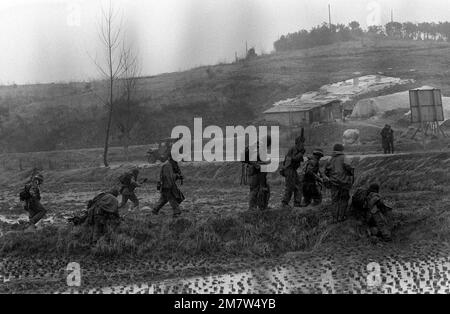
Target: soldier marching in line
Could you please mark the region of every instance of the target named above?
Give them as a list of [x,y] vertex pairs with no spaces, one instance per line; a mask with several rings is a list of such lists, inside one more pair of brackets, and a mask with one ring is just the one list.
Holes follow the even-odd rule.
[[344,146],[341,144],[336,144],[333,149],[333,153],[331,158],[328,162],[325,169],[325,175],[327,178],[328,184],[331,190],[331,196],[333,216],[333,221],[334,223],[346,220],[346,213],[350,197],[350,193],[354,180],[354,169],[350,164],[344,153]]
[[304,169],[303,182],[302,181],[304,203],[301,207],[307,207],[312,203],[313,207],[322,204],[322,193],[323,179],[320,170],[320,159],[325,156],[321,149],[315,149],[313,152],[313,156],[308,160]]
[[139,170],[136,168],[129,172],[124,174],[119,177],[119,180],[121,184],[120,193],[122,195],[122,199],[120,204],[119,209],[123,208],[129,200],[133,203],[133,207],[129,210],[139,209],[139,200],[135,193],[135,189],[140,186],[138,180]]
[[[249,195],[249,211],[260,210],[267,210],[270,197],[270,187],[267,181],[267,173],[261,171],[261,166],[269,163],[269,162],[261,160],[260,151],[260,144],[259,141],[256,145],[256,161],[250,161],[251,154],[249,146],[246,148],[244,154],[244,160],[242,161],[247,167],[247,172],[249,179],[249,184],[250,188]],[[267,138],[267,148],[271,148],[271,138],[269,135]]]
[[169,203],[172,208],[173,212],[173,217],[176,218],[181,215],[181,211],[179,206],[185,199],[183,194],[177,185],[177,180],[182,184],[184,179],[177,162],[173,159],[171,153],[169,152],[168,160],[164,162],[161,168],[160,175],[160,179],[158,183],[158,189],[160,192],[160,197],[158,202],[151,212],[157,216],[162,207]]
[[36,224],[46,215],[47,211],[41,203],[41,199],[40,186],[43,184],[44,180],[43,176],[41,174],[37,174],[32,176],[30,182],[26,184],[23,190],[21,191],[19,196],[21,201],[22,201],[24,210],[28,212],[29,216],[29,225],[28,230],[36,230]]
[[297,171],[301,165],[303,161],[305,152],[304,146],[303,129],[302,131],[302,136],[296,139],[295,146],[290,149],[286,155],[280,173],[285,179],[285,188],[284,195],[282,201],[282,205],[284,209],[290,209],[289,203],[293,195],[294,199],[293,203],[294,207],[301,207],[302,199],[302,183],[298,175]]

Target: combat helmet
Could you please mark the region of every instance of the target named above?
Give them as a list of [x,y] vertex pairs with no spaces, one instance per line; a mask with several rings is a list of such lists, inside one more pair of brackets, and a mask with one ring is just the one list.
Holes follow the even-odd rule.
[[33,177],[33,181],[35,180],[39,181],[40,185],[41,184],[44,182],[44,178],[42,174],[37,174]]

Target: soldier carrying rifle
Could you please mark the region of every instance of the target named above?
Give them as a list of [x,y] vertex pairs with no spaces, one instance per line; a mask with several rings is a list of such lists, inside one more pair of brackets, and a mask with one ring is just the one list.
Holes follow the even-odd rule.
[[23,204],[24,210],[28,212],[29,216],[29,223],[28,230],[31,231],[35,229],[35,225],[46,215],[47,211],[41,203],[41,198],[40,187],[44,180],[44,178],[40,173],[33,175],[31,179],[25,186],[19,194],[20,200]]
[[160,179],[157,187],[160,192],[160,198],[156,206],[152,210],[153,214],[157,215],[162,207],[169,203],[173,210],[173,217],[176,218],[181,215],[181,211],[179,206],[185,199],[183,194],[177,185],[178,179],[182,185],[184,177],[181,172],[177,162],[172,158],[171,152],[169,152],[168,160],[162,165],[160,173]]
[[138,181],[139,169],[135,168],[130,172],[125,173],[119,177],[120,185],[121,183],[120,194],[122,195],[122,199],[118,209],[125,207],[129,199],[133,203],[133,207],[129,210],[139,209],[139,200],[135,192],[136,188],[147,181],[147,179],[143,179],[142,181]]
[[289,204],[293,195],[294,199],[293,203],[294,207],[300,207],[302,202],[302,183],[298,175],[297,171],[301,165],[303,161],[305,152],[304,145],[305,140],[304,135],[304,130],[302,127],[301,135],[295,141],[295,146],[290,149],[286,155],[280,173],[285,179],[285,187],[284,196],[282,200],[282,206],[286,209],[290,209]]
[[308,207],[311,203],[315,206],[320,205],[322,201],[322,193],[323,177],[320,171],[320,159],[325,155],[321,149],[317,149],[313,151],[313,156],[307,162],[304,168],[303,183],[303,192],[304,204],[302,204],[302,207]]
[[341,144],[336,144],[333,149],[333,153],[331,158],[328,162],[325,169],[325,174],[328,179],[328,185],[331,190],[331,196],[333,216],[333,222],[335,223],[345,221],[347,209],[350,198],[350,191],[354,182],[354,169],[351,165],[344,152],[344,146]]
[[[261,166],[269,163],[269,162],[261,160],[260,155],[260,145],[259,141],[256,145],[256,161],[252,161],[250,157],[250,149],[248,146],[245,150],[244,155],[244,159],[242,162],[246,165],[250,188],[249,199],[249,210],[253,211],[259,208],[261,210],[267,210],[270,197],[270,187],[267,181],[267,173],[261,171]],[[267,148],[271,148],[271,138],[269,135],[267,138]]]

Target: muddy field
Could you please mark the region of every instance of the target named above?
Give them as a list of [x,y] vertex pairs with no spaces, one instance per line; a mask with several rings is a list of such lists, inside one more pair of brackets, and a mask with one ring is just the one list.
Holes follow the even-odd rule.
[[[339,225],[331,225],[328,205],[330,196],[325,192],[324,204],[316,208],[282,210],[280,205],[283,186],[281,178],[274,174],[269,177],[272,188],[271,209],[265,213],[247,212],[247,186],[240,186],[240,165],[234,163],[224,164],[182,163],[181,167],[186,178],[182,189],[187,198],[182,206],[183,216],[175,221],[169,207],[163,209],[160,215],[152,216],[149,209],[157,199],[156,182],[159,166],[142,166],[141,176],[149,178],[150,182],[137,190],[143,207],[139,212],[123,212],[124,220],[117,233],[108,235],[92,246],[83,236],[83,230],[68,226],[64,220],[84,208],[87,201],[101,191],[114,185],[116,177],[130,167],[92,168],[44,172],[46,180],[43,190],[43,203],[50,211],[36,233],[23,233],[21,220],[26,220],[17,198],[18,191],[30,174],[26,171],[5,173],[0,180],[1,191],[0,198],[0,283],[0,292],[117,293],[175,293],[180,292],[229,293],[342,292],[349,293],[368,292],[423,292],[448,293],[449,259],[449,181],[450,152],[427,154],[409,154],[398,156],[365,156],[352,158],[357,174],[357,187],[377,180],[382,186],[382,192],[395,208],[392,217],[395,240],[391,243],[371,242],[357,222],[351,220]],[[82,271],[82,287],[71,288],[67,286],[67,265],[72,262],[80,263]],[[372,262],[378,263],[382,281],[375,285],[367,285],[368,265]]]

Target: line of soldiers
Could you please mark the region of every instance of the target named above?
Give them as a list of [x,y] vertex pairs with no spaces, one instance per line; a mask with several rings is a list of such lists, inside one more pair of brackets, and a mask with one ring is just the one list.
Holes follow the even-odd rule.
[[[334,144],[332,156],[327,162],[323,171],[320,170],[320,161],[324,156],[323,150],[319,149],[314,150],[311,157],[304,161],[306,151],[304,147],[304,137],[298,137],[293,148],[288,151],[281,166],[280,173],[285,179],[284,194],[282,200],[282,209],[291,210],[289,204],[293,198],[293,207],[319,206],[322,202],[322,190],[327,187],[331,193],[331,206],[333,223],[344,222],[349,212],[365,213],[355,217],[359,219],[364,216],[364,222],[371,227],[371,235],[380,236],[385,240],[390,240],[390,234],[386,221],[386,217],[389,207],[385,206],[381,198],[378,185],[372,185],[366,194],[355,193],[355,200],[364,195],[364,202],[351,201],[351,191],[354,184],[355,172],[344,152],[343,144]],[[249,210],[267,210],[270,197],[270,187],[267,181],[267,173],[261,172],[261,165],[268,163],[261,160],[259,154],[259,146],[257,146],[257,161],[250,161],[248,149],[246,151],[244,162],[248,168],[247,173],[249,177],[250,192],[249,197]],[[266,140],[270,149],[270,137]]]
[[[131,210],[139,209],[139,200],[136,194],[136,188],[140,186],[148,179],[138,180],[139,172],[137,168],[120,176],[118,181],[120,186],[99,194],[87,203],[86,210],[79,215],[67,220],[74,225],[83,225],[89,227],[92,233],[93,242],[97,240],[110,228],[115,229],[120,223],[121,218],[119,214],[119,210],[125,207],[129,200],[132,202]],[[170,155],[168,159],[161,167],[159,179],[157,186],[160,196],[159,200],[151,212],[156,216],[164,206],[169,203],[173,211],[173,217],[176,218],[181,215],[180,204],[186,199],[179,188],[177,182],[183,182],[183,176],[177,162]],[[44,181],[42,174],[34,174],[19,194],[20,200],[22,201],[24,210],[29,213],[29,221],[27,230],[32,230],[36,229],[36,224],[46,215],[47,211],[41,203],[40,187]],[[123,195],[120,204],[118,200],[119,195]]]
[[[347,219],[350,197],[350,192],[354,183],[354,169],[349,162],[344,153],[344,147],[341,143],[334,145],[333,153],[322,172],[320,168],[320,161],[324,156],[322,149],[315,149],[308,160],[304,161],[305,153],[304,142],[303,138],[298,138],[294,146],[288,152],[281,167],[280,173],[285,179],[285,187],[282,202],[283,209],[292,209],[289,205],[292,198],[294,207],[316,206],[322,204],[322,192],[324,187],[330,189],[333,223],[341,222]],[[109,227],[116,228],[120,222],[119,209],[123,208],[130,200],[133,205],[131,210],[139,209],[139,200],[135,192],[136,188],[145,183],[147,179],[138,181],[139,169],[134,170],[119,177],[120,187],[101,193],[87,203],[87,210],[81,215],[68,220],[75,225],[86,225],[91,227],[94,241],[104,234]],[[371,228],[371,234],[389,240],[390,236],[385,217],[390,208],[383,203],[377,185],[373,185],[363,193],[358,189],[354,196],[351,207],[353,212],[364,213],[360,215]],[[181,216],[180,204],[186,199],[179,188],[177,182],[183,182],[183,176],[177,162],[169,154],[169,158],[161,167],[157,188],[160,193],[160,198],[152,212],[156,216],[168,202],[172,208],[174,218]],[[270,197],[270,187],[268,183],[266,172],[261,171],[261,166],[268,163],[261,160],[259,153],[259,144],[256,145],[257,155],[256,161],[250,161],[250,149],[246,148],[244,162],[247,166],[250,187],[249,200],[249,210],[264,210],[268,208]],[[36,224],[44,217],[47,211],[41,204],[40,187],[44,180],[41,173],[33,176],[20,195],[24,208],[29,214],[29,228],[34,229]],[[271,138],[267,137],[267,147],[271,147]],[[123,195],[120,205],[118,199],[119,194]]]

